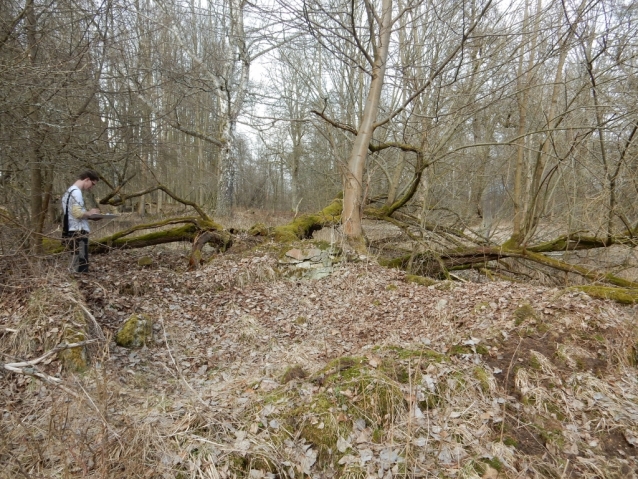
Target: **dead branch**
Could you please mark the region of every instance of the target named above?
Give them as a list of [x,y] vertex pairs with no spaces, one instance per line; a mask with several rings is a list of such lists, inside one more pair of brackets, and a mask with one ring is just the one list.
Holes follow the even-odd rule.
[[99,204],[115,206],[120,206],[126,201],[133,198],[142,196],[158,190],[162,191],[178,202],[185,205],[190,206],[200,215],[200,217],[206,221],[211,221],[210,217],[206,214],[200,206],[196,203],[179,197],[168,188],[161,184],[150,187],[144,190],[129,194],[118,193],[119,189],[100,199]]
[[357,135],[357,130],[349,125],[338,122],[328,117],[324,112],[320,112],[316,110],[311,110],[311,113],[313,113],[321,118],[325,121],[330,124],[336,128],[352,133],[353,135]]
[[41,356],[35,359],[26,361],[0,364],[0,368],[13,373],[26,375],[38,378],[46,383],[59,387],[69,394],[76,398],[80,398],[75,392],[62,385],[62,379],[44,373],[38,370],[35,366],[56,354],[64,350],[80,347],[100,341],[99,339],[94,339],[73,343],[61,343]]

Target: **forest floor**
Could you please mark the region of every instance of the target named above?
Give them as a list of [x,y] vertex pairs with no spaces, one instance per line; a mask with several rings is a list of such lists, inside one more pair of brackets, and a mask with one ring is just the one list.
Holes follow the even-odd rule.
[[[0,300],[0,363],[35,358],[61,341],[65,324],[72,323],[76,301],[86,305],[109,340],[92,352],[92,366],[83,373],[64,372],[57,358],[38,366],[42,372],[62,378],[67,391],[23,374],[0,374],[0,478],[88,477],[155,478],[393,477],[508,478],[539,477],[636,478],[638,469],[638,433],[637,308],[591,298],[578,291],[504,282],[466,283],[444,281],[423,285],[408,281],[404,272],[382,268],[367,257],[335,264],[332,275],[315,281],[288,275],[280,261],[288,248],[245,238],[225,254],[216,255],[198,271],[186,271],[188,251],[158,247],[141,251],[121,251],[93,257],[90,274],[77,277],[64,272],[65,258],[48,261],[37,271],[4,270]],[[154,320],[154,341],[140,349],[130,350],[116,345],[111,337],[131,314],[145,314]],[[153,259],[150,265],[138,266],[142,255]]]

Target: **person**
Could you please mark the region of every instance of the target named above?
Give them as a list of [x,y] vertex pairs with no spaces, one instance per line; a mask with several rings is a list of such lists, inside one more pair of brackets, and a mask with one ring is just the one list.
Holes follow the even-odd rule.
[[62,198],[62,205],[64,217],[63,235],[69,238],[68,244],[72,252],[72,262],[71,271],[81,273],[88,273],[89,269],[89,256],[88,241],[90,229],[88,221],[89,217],[95,214],[100,214],[100,210],[96,208],[88,210],[86,209],[82,193],[89,190],[98,183],[99,177],[95,171],[88,170],[79,174],[76,181],[66,192]]

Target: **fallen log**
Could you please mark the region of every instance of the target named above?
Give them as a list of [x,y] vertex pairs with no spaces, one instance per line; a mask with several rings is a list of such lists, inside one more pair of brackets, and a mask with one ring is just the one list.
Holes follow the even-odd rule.
[[[232,236],[218,224],[195,217],[185,217],[183,218],[173,218],[154,223],[138,225],[110,236],[90,242],[90,252],[96,254],[106,253],[113,249],[132,249],[183,241],[192,243],[204,232],[216,232],[207,237],[208,242],[226,250],[232,243]],[[179,227],[157,231],[137,236],[129,237],[128,235],[138,231],[159,228],[180,223]]]
[[594,285],[587,285],[585,286],[576,286],[570,289],[582,291],[590,296],[602,299],[609,299],[624,304],[638,304],[638,289],[634,288],[629,288],[609,287]]
[[316,231],[321,230],[323,227],[332,226],[340,223],[343,204],[342,199],[335,199],[325,208],[318,213],[301,215],[293,219],[290,223],[281,226],[275,227],[272,233],[276,241],[287,242],[312,238],[312,234]]
[[411,274],[434,277],[445,277],[449,271],[476,268],[485,268],[489,262],[509,258],[515,258],[534,262],[561,271],[576,274],[593,282],[605,283],[624,288],[638,288],[638,283],[607,273],[562,261],[527,249],[515,249],[499,247],[478,247],[458,251],[444,252],[440,253],[430,252],[407,255],[385,262],[388,267],[396,267],[407,270]]

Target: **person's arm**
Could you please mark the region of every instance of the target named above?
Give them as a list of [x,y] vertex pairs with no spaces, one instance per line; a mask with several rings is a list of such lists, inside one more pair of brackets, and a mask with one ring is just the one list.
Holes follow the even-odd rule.
[[88,219],[91,215],[96,214],[100,214],[100,210],[96,208],[87,211],[77,200],[74,195],[72,201],[73,203],[71,207],[71,213],[75,219]]
[[82,208],[78,205],[74,205],[73,209],[72,207],[72,212],[73,216],[77,219],[87,219],[91,216],[95,214],[99,214],[101,213],[99,209],[95,208],[92,209],[87,211]]

